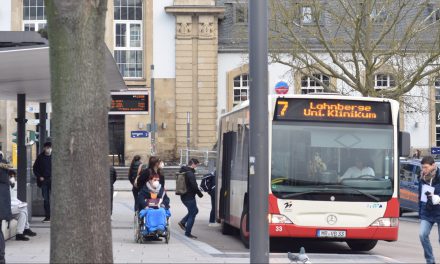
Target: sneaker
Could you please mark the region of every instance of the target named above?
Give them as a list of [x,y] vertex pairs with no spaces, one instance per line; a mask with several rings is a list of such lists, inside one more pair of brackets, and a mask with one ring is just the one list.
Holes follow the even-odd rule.
[[197,236],[195,236],[191,234],[189,235],[184,235],[187,237],[193,239],[197,239]]
[[211,227],[217,227],[222,226],[218,223],[209,223],[208,226]]
[[186,230],[185,224],[184,224],[180,222],[178,222],[179,227],[184,231]]
[[45,223],[50,223],[50,217],[45,217],[42,222]]
[[16,240],[19,241],[29,241],[30,239],[22,234],[16,234]]
[[23,235],[30,236],[32,237],[38,235],[30,229],[25,229],[23,233]]

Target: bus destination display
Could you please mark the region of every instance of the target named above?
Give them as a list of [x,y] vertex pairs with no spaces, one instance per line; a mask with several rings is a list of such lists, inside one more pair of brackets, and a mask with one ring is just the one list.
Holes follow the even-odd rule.
[[302,121],[317,121],[367,123],[382,124],[391,124],[391,105],[387,102],[356,101],[344,100],[308,99],[285,98],[281,98],[277,100],[274,119],[277,120]]
[[111,109],[109,110],[112,112],[148,112],[148,95],[127,95],[123,94],[125,95],[112,95]]

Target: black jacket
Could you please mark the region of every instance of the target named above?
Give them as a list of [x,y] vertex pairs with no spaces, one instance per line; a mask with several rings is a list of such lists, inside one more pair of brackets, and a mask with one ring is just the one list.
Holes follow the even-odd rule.
[[192,167],[184,166],[180,169],[180,173],[185,173],[185,180],[187,188],[187,192],[185,194],[181,195],[181,199],[182,201],[186,201],[195,199],[196,194],[200,197],[204,196],[203,195],[200,190],[199,191],[198,185],[196,180],[195,171]]
[[136,179],[138,170],[141,163],[140,161],[135,161],[130,167],[128,177],[129,180],[132,185],[134,184],[134,180]]
[[110,179],[111,187],[113,190],[113,186],[117,179],[117,173],[114,167],[112,165],[110,168]]
[[[424,185],[430,185],[430,183],[424,181],[422,177],[421,177],[419,181],[419,188],[418,192],[419,196],[419,216],[421,220],[425,220],[431,222],[435,222],[439,223],[440,221],[440,205],[434,205],[423,202],[421,202],[421,194],[423,186]],[[432,185],[431,186],[435,188],[434,193],[436,195],[440,195],[440,169],[438,168],[437,168],[435,177],[432,181]]]
[[0,163],[0,223],[2,219],[3,220],[9,221],[12,217],[11,208],[11,204],[10,185],[8,171],[8,165],[4,163]]
[[[47,156],[44,152],[39,154],[33,166],[33,170],[34,174],[37,178],[37,182],[41,187],[41,184],[51,184],[51,171],[52,173],[51,164],[51,156]],[[40,181],[40,177],[41,177],[45,178],[43,182]]]
[[[140,208],[144,209],[146,207],[148,198],[149,199],[151,199],[151,194],[147,186],[145,185],[141,190],[138,195],[138,200],[137,198],[138,207],[136,208]],[[159,192],[157,197],[159,198],[163,197],[161,204],[163,204],[166,209],[169,209],[170,200],[165,191],[165,189],[162,185],[161,188]]]

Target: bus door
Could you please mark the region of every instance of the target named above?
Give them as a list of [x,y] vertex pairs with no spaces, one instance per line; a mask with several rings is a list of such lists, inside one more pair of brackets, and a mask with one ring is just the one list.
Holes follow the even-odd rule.
[[222,164],[222,172],[220,193],[220,197],[219,210],[220,218],[224,219],[229,223],[230,209],[230,198],[231,194],[230,193],[231,169],[233,153],[234,146],[233,145],[234,132],[228,132],[223,135],[222,147],[223,151]]

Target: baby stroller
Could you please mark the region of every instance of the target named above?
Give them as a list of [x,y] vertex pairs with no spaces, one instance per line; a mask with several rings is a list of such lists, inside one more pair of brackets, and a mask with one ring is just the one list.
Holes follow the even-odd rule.
[[160,205],[160,199],[149,199],[147,205],[148,203],[148,208],[142,210],[136,213],[134,222],[135,226],[135,242],[142,244],[147,241],[159,241],[161,237],[165,238],[165,243],[169,243],[170,238],[169,225],[169,219],[171,215],[170,211]]

